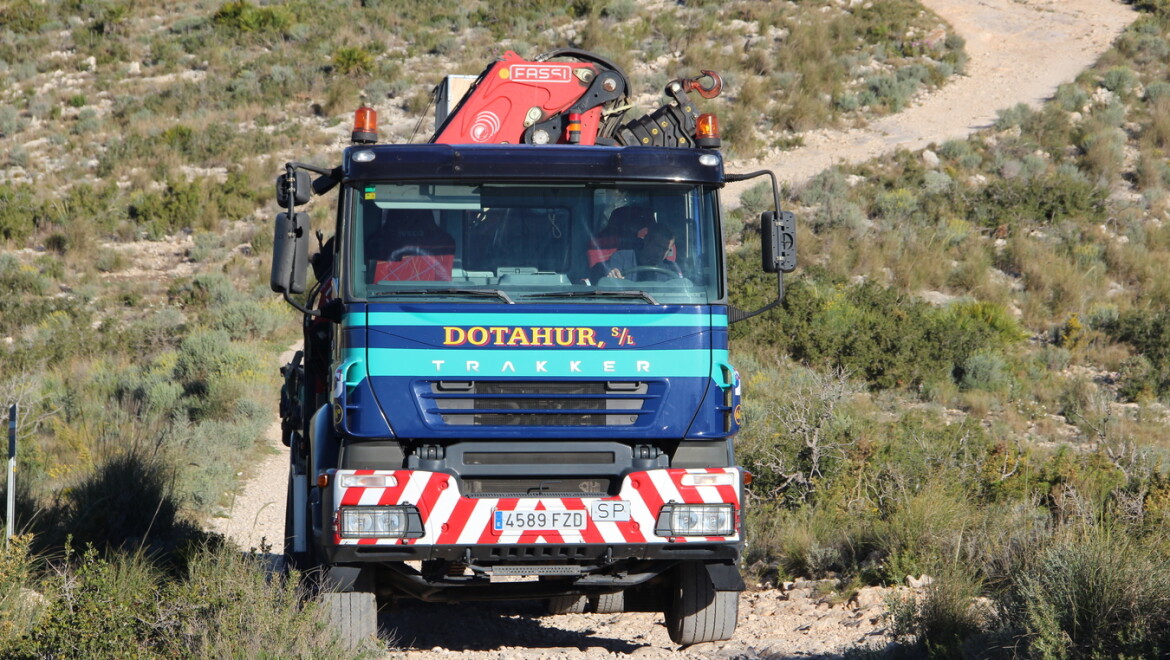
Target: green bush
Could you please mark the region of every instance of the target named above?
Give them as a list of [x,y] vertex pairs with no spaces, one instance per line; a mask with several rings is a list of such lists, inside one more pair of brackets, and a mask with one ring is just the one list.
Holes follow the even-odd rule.
[[1148,102],[1154,102],[1160,99],[1165,99],[1170,98],[1170,82],[1159,81],[1149,84],[1146,88],[1145,97]]
[[192,420],[196,421],[222,418],[235,412],[238,399],[243,397],[258,370],[257,356],[244,346],[232,342],[229,334],[223,330],[196,330],[185,338],[180,345],[174,371],[175,378],[183,385]]
[[147,192],[139,193],[129,207],[129,217],[134,222],[152,238],[159,238],[185,228],[199,227],[208,209],[206,202],[207,192],[200,181],[190,183],[180,182],[168,183],[166,189],[160,192]]
[[22,241],[33,232],[37,219],[35,208],[38,197],[33,187],[26,184],[0,184],[0,239]]
[[353,76],[365,75],[371,72],[374,62],[373,55],[363,48],[350,46],[343,46],[334,51],[332,58],[332,63],[334,70],[342,75]]
[[[256,555],[242,555],[234,548],[218,548],[214,544],[190,546],[183,570],[169,570],[139,551],[104,556],[90,548],[77,555],[67,549],[64,559],[52,562],[51,571],[35,585],[46,601],[23,636],[0,636],[0,654],[12,658],[73,657],[86,658],[322,657],[327,658],[356,657],[374,649],[347,650],[339,644],[316,605],[306,599],[307,589],[299,575],[270,578],[266,573],[266,562]],[[6,618],[0,628],[10,624]]]
[[298,573],[282,578],[268,575],[266,558],[251,554],[242,556],[233,549],[225,548],[221,550],[200,550],[188,563],[186,573],[166,586],[158,618],[167,624],[156,637],[165,657],[306,657],[341,658],[359,656],[372,649],[346,650],[335,640],[335,630],[329,626],[314,602],[308,600],[307,584]]
[[1004,392],[1012,385],[1012,379],[1005,360],[995,352],[979,352],[968,357],[960,367],[958,381],[961,388],[965,390],[978,390],[990,392]]
[[995,128],[1002,131],[1013,127],[1022,126],[1030,119],[1033,114],[1033,110],[1026,103],[1020,103],[1010,108],[1002,109],[997,111],[997,118],[995,122]]
[[1147,310],[1135,309],[1121,314],[1115,322],[1107,326],[1105,331],[1116,340],[1127,343],[1138,353],[1137,359],[1127,362],[1123,370],[1122,381],[1122,393],[1129,399],[1141,398],[1142,393],[1163,396],[1170,392],[1170,312],[1163,310]]
[[800,279],[789,287],[783,306],[783,318],[774,326],[755,325],[746,330],[762,340],[776,343],[796,359],[810,364],[836,367],[863,379],[875,388],[912,387],[934,380],[951,378],[970,356],[987,346],[1009,344],[1019,340],[1022,333],[1007,313],[992,302],[941,310],[908,298],[893,289],[867,282],[859,286],[819,285]]
[[152,656],[150,645],[152,611],[156,605],[154,586],[160,576],[158,570],[139,555],[119,554],[108,560],[101,557],[92,547],[76,557],[67,554],[65,560],[44,584],[50,599],[38,624],[28,636],[16,641],[5,653],[8,657],[43,657],[62,654],[72,657],[113,657],[136,658]]
[[1132,70],[1127,67],[1121,66],[1114,67],[1105,72],[1101,82],[1102,87],[1123,96],[1128,95],[1139,82],[1137,74]]
[[280,32],[289,28],[293,22],[292,17],[288,11],[281,7],[258,7],[245,0],[236,0],[223,4],[212,17],[213,23],[231,32],[240,33],[259,33]]
[[1067,172],[1058,171],[1027,180],[1019,179],[996,179],[984,187],[980,195],[968,209],[971,219],[986,227],[1053,224],[1066,219],[1075,219],[1090,222],[1099,222],[1104,219],[1106,191],[1081,177]]
[[7,540],[0,550],[0,652],[14,644],[29,633],[36,625],[43,609],[43,603],[30,596],[26,590],[33,581],[35,562],[30,549],[32,536],[18,534]]
[[1024,632],[1023,640],[1030,656],[1037,657],[1099,658],[1110,657],[1162,657],[1170,647],[1170,568],[1165,558],[1147,550],[1120,532],[1089,529],[1060,540],[1040,551],[1026,572],[1017,574],[1004,600],[1009,622]]

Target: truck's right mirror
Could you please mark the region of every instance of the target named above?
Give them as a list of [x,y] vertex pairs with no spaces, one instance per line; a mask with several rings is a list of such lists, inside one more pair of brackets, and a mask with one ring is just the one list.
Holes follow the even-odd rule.
[[281,213],[276,216],[274,236],[272,268],[270,282],[271,289],[278,293],[301,293],[305,291],[306,273],[308,266],[308,237],[309,217],[307,213],[296,213],[291,216],[287,213]]
[[796,266],[796,250],[795,217],[792,212],[783,211],[778,214],[770,210],[761,214],[762,269],[766,272],[792,272]]

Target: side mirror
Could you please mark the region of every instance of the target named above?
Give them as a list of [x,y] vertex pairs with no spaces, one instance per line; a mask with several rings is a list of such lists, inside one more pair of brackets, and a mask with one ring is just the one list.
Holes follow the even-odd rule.
[[795,217],[792,212],[783,211],[778,214],[770,211],[761,214],[762,269],[766,272],[772,273],[779,272],[792,272],[796,266],[796,245]]
[[310,223],[308,214],[302,212],[291,215],[282,212],[276,216],[273,247],[273,255],[270,285],[273,292],[298,294],[305,292],[306,274],[308,266],[308,230]]
[[275,184],[277,203],[280,208],[288,208],[291,197],[294,206],[303,205],[309,201],[312,193],[312,184],[309,172],[297,169],[291,178],[288,173],[277,176]]

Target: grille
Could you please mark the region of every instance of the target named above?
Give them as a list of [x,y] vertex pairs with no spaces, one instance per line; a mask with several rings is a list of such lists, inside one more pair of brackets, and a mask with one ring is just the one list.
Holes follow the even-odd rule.
[[433,402],[426,412],[439,416],[444,423],[451,425],[499,426],[633,426],[643,416],[650,413],[659,397],[647,382],[608,381],[536,382],[485,381],[438,381],[430,383],[430,392],[423,394]]
[[612,484],[612,479],[603,477],[586,477],[524,478],[466,477],[461,480],[461,494],[470,497],[551,497],[555,498],[574,497],[602,497],[608,495]]

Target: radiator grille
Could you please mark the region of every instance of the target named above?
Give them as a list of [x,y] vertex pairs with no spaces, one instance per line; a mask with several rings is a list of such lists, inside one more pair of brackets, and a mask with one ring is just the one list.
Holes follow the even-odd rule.
[[522,382],[502,381],[434,381],[424,395],[429,401],[427,413],[439,417],[443,423],[451,425],[498,426],[633,426],[645,415],[651,413],[659,396],[647,382],[609,381]]
[[540,497],[603,497],[609,495],[612,485],[612,479],[603,477],[509,478],[485,477],[468,477],[461,480],[461,494],[468,497],[519,497],[523,498]]

